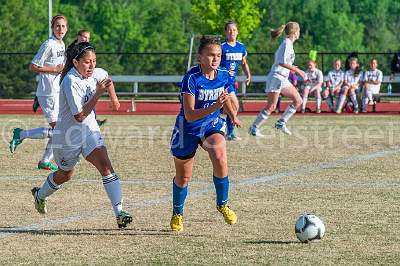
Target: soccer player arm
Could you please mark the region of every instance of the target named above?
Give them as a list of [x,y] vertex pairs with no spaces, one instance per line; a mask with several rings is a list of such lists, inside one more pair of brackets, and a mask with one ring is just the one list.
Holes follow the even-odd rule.
[[238,119],[237,115],[237,111],[234,102],[236,97],[235,93],[230,93],[229,95],[229,99],[225,102],[224,106],[224,110],[231,119],[233,124],[238,127],[242,127],[242,122]]
[[105,79],[97,83],[97,87],[95,92],[83,106],[81,111],[80,112],[75,114],[74,116],[75,120],[79,122],[83,122],[86,117],[89,116],[99,99],[110,86],[111,86],[112,82],[110,79]]
[[248,86],[250,84],[251,80],[251,74],[249,66],[247,60],[247,56],[244,56],[242,59],[242,67],[244,72],[246,76],[246,85]]
[[39,50],[33,59],[29,67],[29,70],[36,73],[52,73],[56,74],[61,72],[64,66],[60,64],[56,66],[45,66],[45,60],[51,56],[51,48],[48,41],[45,41],[41,46]]
[[215,103],[205,108],[195,109],[195,96],[192,95],[188,93],[183,93],[183,103],[185,118],[188,122],[192,122],[202,118],[214,112],[224,106],[229,97],[228,93],[224,92],[224,93],[220,95]]

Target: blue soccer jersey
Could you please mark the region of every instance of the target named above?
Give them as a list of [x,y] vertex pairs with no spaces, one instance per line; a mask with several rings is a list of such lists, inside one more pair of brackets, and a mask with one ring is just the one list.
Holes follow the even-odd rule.
[[[181,91],[181,95],[188,94],[195,97],[195,109],[206,108],[216,103],[218,98],[226,89],[229,94],[235,90],[228,71],[224,68],[218,68],[216,78],[212,80],[207,79],[202,73],[199,66],[195,66],[186,73],[182,81]],[[189,122],[184,119],[184,125],[186,132],[200,136],[202,127],[204,128],[205,124],[212,120],[220,115],[220,110],[216,110],[216,111],[204,117],[192,122]],[[179,115],[180,116],[184,117],[183,97],[181,97],[181,107]]]
[[235,81],[238,71],[238,66],[241,64],[244,57],[247,56],[247,52],[246,48],[242,43],[238,42],[236,42],[234,46],[232,46],[227,42],[221,43],[222,53],[221,66],[224,67],[230,71],[233,71],[234,75],[233,78]]

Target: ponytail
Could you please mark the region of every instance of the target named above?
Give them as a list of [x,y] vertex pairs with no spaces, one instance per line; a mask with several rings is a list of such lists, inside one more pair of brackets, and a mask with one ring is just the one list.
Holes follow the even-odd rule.
[[284,30],[286,35],[290,35],[300,30],[300,27],[298,23],[296,22],[287,22],[287,23],[282,25],[279,27],[275,29],[272,29],[270,32],[272,40],[274,40],[278,38],[283,32]]
[[271,29],[270,32],[270,33],[272,40],[276,40],[283,32],[286,26],[285,24],[284,24],[279,27],[275,29]]

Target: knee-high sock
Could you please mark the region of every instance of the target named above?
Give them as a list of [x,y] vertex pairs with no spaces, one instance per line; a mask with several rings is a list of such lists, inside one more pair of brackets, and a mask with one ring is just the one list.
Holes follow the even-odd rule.
[[302,110],[305,110],[308,99],[308,96],[303,96],[302,108],[301,106]]
[[32,139],[43,139],[48,138],[52,136],[52,128],[34,128],[32,129],[22,130],[20,134],[20,139],[22,140],[27,138]]
[[296,113],[296,109],[294,105],[292,104],[290,104],[286,109],[284,113],[282,115],[279,120],[285,123],[287,123],[290,118]]
[[350,98],[353,104],[355,109],[358,109],[358,103],[356,94],[352,94],[354,95],[350,95]]
[[257,128],[259,128],[265,121],[266,120],[267,120],[269,116],[267,112],[264,110],[262,110],[257,116],[254,122],[253,121],[253,126]]
[[325,100],[327,104],[329,109],[332,110],[334,109],[333,104],[333,100],[332,96],[328,96],[323,100]]
[[229,181],[228,176],[221,178],[214,176],[213,177],[213,181],[215,186],[216,192],[216,202],[218,206],[220,206],[225,204],[228,202],[229,192]]
[[46,180],[42,185],[42,186],[38,192],[38,195],[39,199],[45,199],[56,191],[61,188],[61,185],[57,185],[54,181],[53,179],[54,175],[54,171],[53,173],[49,174]]
[[372,103],[373,99],[373,94],[371,90],[367,90],[366,93],[366,94],[368,101],[371,101]]
[[110,199],[115,216],[118,216],[119,214],[122,210],[122,192],[120,183],[120,179],[116,173],[112,173],[111,175],[105,176],[102,177],[103,184],[109,199]]
[[231,117],[230,119],[229,114],[226,119],[227,129],[227,135],[231,135],[229,134],[233,133],[234,129],[234,124],[232,122]]
[[52,160],[53,156],[52,141],[52,137],[50,137],[48,141],[44,152],[42,156],[41,162],[44,163],[50,162]]
[[316,97],[317,109],[318,110],[322,109],[321,108],[321,97]]
[[175,180],[173,180],[173,215],[178,214],[182,215],[185,201],[186,198],[188,193],[188,186],[183,187],[179,187],[175,184]]
[[339,101],[337,101],[336,111],[338,112],[339,110],[339,113],[342,109],[346,98],[346,96],[342,94],[341,96],[340,94]]

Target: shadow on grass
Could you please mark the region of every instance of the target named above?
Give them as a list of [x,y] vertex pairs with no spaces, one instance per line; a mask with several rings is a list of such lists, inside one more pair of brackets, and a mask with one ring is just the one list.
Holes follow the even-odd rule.
[[115,229],[100,228],[88,229],[20,229],[13,227],[0,227],[0,238],[2,234],[3,235],[27,234],[36,235],[70,235],[74,236],[87,235],[91,236],[101,235],[105,236],[110,235],[119,236],[117,235],[126,236],[177,236],[179,235],[187,237],[203,237],[203,235],[199,234],[196,235],[183,233],[176,233],[169,230],[163,229],[159,230],[151,229],[137,229],[133,228]]
[[245,243],[250,244],[267,244],[280,245],[297,244],[303,244],[299,241],[281,240],[252,240],[248,241],[244,241]]
[[100,229],[96,228],[92,229],[18,229],[10,227],[11,228],[6,228],[2,227],[4,228],[0,228],[0,234],[21,234],[44,235],[73,235],[77,236],[82,235],[121,235],[125,236],[152,235],[161,235],[159,236],[168,235],[172,235],[172,233],[166,230],[164,231],[157,230],[135,229],[130,228],[118,229],[103,229],[105,228]]

